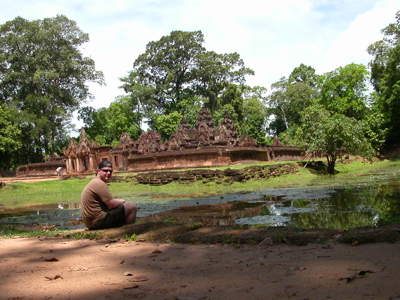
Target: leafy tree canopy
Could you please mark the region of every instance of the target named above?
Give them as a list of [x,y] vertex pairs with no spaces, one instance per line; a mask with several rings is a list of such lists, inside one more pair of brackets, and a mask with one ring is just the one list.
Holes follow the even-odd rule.
[[0,26],[0,104],[7,104],[19,113],[14,121],[23,134],[21,142],[23,146],[20,153],[14,155],[21,157],[19,164],[43,161],[45,154],[52,154],[59,152],[66,140],[68,124],[74,110],[78,108],[81,103],[91,96],[86,85],[88,81],[103,83],[103,74],[95,69],[95,65],[93,60],[82,55],[79,48],[85,43],[89,41],[88,35],[80,30],[74,21],[69,20],[66,16],[59,15],[53,18],[31,21],[18,17]]
[[13,154],[22,148],[22,142],[21,140],[22,134],[21,130],[15,122],[15,111],[11,108],[4,104],[0,104],[0,155],[2,158],[0,161],[0,170],[2,169],[6,170],[10,169],[13,160]]
[[[221,54],[206,50],[203,45],[204,37],[201,31],[186,32],[182,31],[173,31],[170,35],[162,37],[159,41],[151,42],[147,44],[145,53],[138,56],[133,65],[133,70],[125,77],[121,79],[124,90],[139,101],[144,118],[150,119],[150,125],[154,124],[153,119],[159,114],[167,115],[178,110],[185,110],[185,105],[206,106],[212,113],[225,105],[230,99],[237,99],[233,85],[244,85],[246,75],[251,75],[255,73],[250,69],[245,67],[243,61],[237,53]],[[232,104],[236,109],[240,110],[240,104]],[[240,111],[235,112],[240,115]]]
[[309,66],[302,64],[300,66],[294,69],[288,78],[284,77],[271,85],[272,93],[268,96],[269,118],[270,118],[269,131],[274,135],[278,135],[282,132],[296,128],[300,123],[300,117],[301,111],[313,103],[316,99],[318,95],[317,84],[319,76],[315,74],[315,69]]
[[368,47],[368,53],[373,57],[369,64],[371,68],[371,82],[376,92],[374,105],[384,117],[384,125],[388,130],[388,134],[387,143],[400,143],[400,74],[399,70],[400,60],[400,10],[396,14],[396,22],[390,24],[382,30],[384,36],[382,40],[376,42]]
[[368,158],[372,157],[374,152],[370,143],[366,138],[364,132],[363,123],[353,118],[350,118],[340,114],[330,112],[320,105],[311,105],[303,111],[302,119],[302,123],[297,130],[296,135],[297,145],[305,150],[309,154],[319,153],[324,155],[327,159],[328,165],[328,173],[334,174],[335,163],[344,153],[356,155],[361,155]]
[[319,102],[325,106],[329,110],[351,117],[362,120],[367,110],[368,88],[369,73],[365,66],[353,63],[342,67],[340,67],[319,77],[319,81],[320,95]]
[[83,107],[79,110],[78,119],[83,121],[85,130],[88,137],[96,141],[100,145],[111,145],[118,142],[121,135],[124,132],[128,133],[132,139],[137,139],[142,131],[140,128],[140,117],[138,113],[135,113],[136,103],[132,103],[131,98],[127,97],[120,97],[113,101],[108,108],[102,107],[104,108],[95,109],[92,107]]

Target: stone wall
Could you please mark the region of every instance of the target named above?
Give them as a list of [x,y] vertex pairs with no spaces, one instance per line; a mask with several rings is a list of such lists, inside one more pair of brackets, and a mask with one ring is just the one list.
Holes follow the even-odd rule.
[[20,177],[27,176],[57,176],[56,170],[59,166],[63,168],[63,171],[64,175],[66,171],[65,168],[65,161],[63,160],[56,160],[54,161],[49,161],[40,163],[36,163],[23,165],[18,167],[16,174],[16,176]]
[[88,139],[84,130],[82,128],[78,144],[72,139],[67,148],[63,150],[64,156],[64,161],[55,163],[50,161],[49,162],[19,166],[17,176],[55,175],[55,169],[59,166],[65,167],[65,174],[72,175],[92,174],[96,172],[97,166],[103,160],[111,161],[116,172],[128,172],[203,167],[226,166],[243,162],[256,162],[292,160],[302,160],[303,151],[299,148],[281,145],[277,136],[272,146],[260,147],[254,139],[248,136],[240,137],[236,128],[229,116],[225,115],[224,119],[218,127],[214,129],[211,115],[204,107],[200,112],[196,125],[192,128],[187,124],[186,120],[182,119],[176,132],[166,141],[161,141],[160,134],[156,131],[143,132],[135,142],[127,133],[121,133],[120,144],[115,147],[107,146],[100,146]]
[[214,182],[218,184],[230,184],[234,182],[244,182],[251,179],[267,179],[271,177],[275,177],[290,174],[297,173],[298,169],[298,165],[294,163],[258,166],[252,166],[241,169],[230,169],[220,170],[204,169],[170,172],[157,172],[141,173],[130,178],[141,184],[158,185],[164,185],[173,182],[177,182],[183,184],[199,181],[205,184],[207,183]]
[[144,171],[170,169],[225,166],[245,162],[256,162],[302,160],[302,151],[295,147],[280,147],[239,147],[235,148],[219,147],[199,149],[189,149],[177,151],[172,151],[140,155],[133,155],[128,157],[129,164],[128,171]]

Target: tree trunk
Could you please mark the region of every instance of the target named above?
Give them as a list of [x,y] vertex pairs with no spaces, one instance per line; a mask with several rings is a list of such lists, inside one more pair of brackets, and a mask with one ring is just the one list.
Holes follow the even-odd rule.
[[335,174],[335,165],[336,159],[329,157],[327,157],[327,170],[328,174],[333,174],[331,175]]

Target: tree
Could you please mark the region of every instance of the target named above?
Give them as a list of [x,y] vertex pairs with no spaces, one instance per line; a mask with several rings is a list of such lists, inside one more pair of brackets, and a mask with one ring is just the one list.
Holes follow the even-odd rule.
[[389,130],[387,140],[388,143],[400,143],[400,74],[399,70],[400,60],[400,10],[396,14],[396,22],[390,24],[382,30],[384,37],[382,40],[376,42],[368,47],[368,53],[373,56],[369,64],[371,71],[371,82],[376,92],[376,99],[375,106],[384,117],[384,124]]
[[90,81],[103,84],[103,74],[95,70],[94,60],[83,56],[79,49],[81,45],[89,40],[88,34],[82,32],[77,26],[75,22],[62,15],[51,18],[46,18],[42,20],[29,21],[19,17],[0,26],[0,103],[9,105],[19,112],[18,119],[20,129],[23,133],[24,155],[25,163],[42,161],[45,154],[52,154],[59,151],[59,141],[65,140],[65,126],[71,118],[73,111],[77,109],[82,102],[91,97],[86,82]]
[[[251,69],[244,67],[244,62],[237,53],[225,54],[219,54],[212,51],[208,52],[203,46],[204,37],[201,31],[188,32],[180,31],[174,31],[168,36],[164,36],[159,41],[147,43],[145,52],[136,59],[133,65],[133,70],[129,72],[128,76],[121,78],[124,90],[140,101],[144,119],[146,117],[151,127],[159,114],[167,115],[178,110],[185,110],[184,104],[197,107],[199,100],[203,103],[199,106],[205,105],[212,114],[217,110],[224,106],[229,98],[228,94],[233,91],[232,85],[242,86],[245,81],[245,76],[255,74]],[[240,105],[235,102],[234,107],[239,109]]]
[[245,98],[243,104],[243,130],[242,134],[245,134],[257,140],[258,144],[263,145],[267,145],[266,134],[266,123],[267,109],[263,101],[265,98],[264,93],[266,93],[266,88],[260,87],[249,88],[251,90],[245,93]]
[[199,63],[198,67],[195,71],[195,79],[193,88],[198,95],[204,96],[207,100],[205,105],[209,110],[212,115],[220,106],[226,105],[226,98],[224,103],[219,103],[219,99],[227,89],[232,88],[232,85],[237,85],[242,86],[245,82],[245,75],[254,75],[254,71],[244,66],[244,63],[239,54],[235,53],[227,54],[218,54],[212,51],[206,52],[199,55],[198,62]]
[[156,106],[155,109],[157,113],[170,113],[177,109],[177,104],[191,94],[190,86],[194,76],[194,70],[198,64],[197,61],[199,54],[205,51],[202,45],[204,38],[201,31],[190,32],[178,31],[172,31],[169,36],[163,36],[158,42],[151,42],[147,44],[145,53],[141,54],[135,61],[133,65],[134,69],[130,74],[134,76],[130,80],[131,85],[140,85],[153,89],[155,102]]
[[79,110],[78,119],[83,121],[84,125],[83,127],[88,137],[89,138],[96,141],[100,145],[110,145],[118,143],[120,137],[123,132],[128,133],[133,140],[137,139],[141,133],[140,124],[140,115],[134,111],[135,103],[132,103],[131,98],[127,97],[119,97],[114,101],[112,102],[108,108],[103,107],[96,110],[92,107],[83,107]]
[[22,146],[21,138],[22,134],[21,130],[15,122],[15,117],[12,116],[15,112],[5,104],[1,104],[0,107],[0,164],[0,170],[8,170],[12,167],[15,167],[13,153],[19,150]]
[[319,77],[319,81],[320,95],[319,102],[324,105],[327,110],[333,111],[348,117],[352,117],[358,120],[362,120],[365,115],[367,110],[368,88],[367,84],[369,77],[369,73],[364,65],[356,64],[352,63],[343,67],[340,67]]
[[295,68],[291,73],[287,81],[291,84],[302,83],[307,85],[311,87],[316,87],[318,82],[319,75],[316,74],[314,68],[310,66],[304,65],[303,63],[299,65],[301,66]]
[[336,162],[344,153],[356,155],[361,155],[369,159],[374,153],[371,145],[366,138],[363,129],[363,123],[353,118],[350,118],[340,114],[330,112],[320,105],[312,105],[304,110],[302,116],[302,125],[297,129],[296,136],[297,144],[300,148],[305,149],[307,154],[319,153],[323,154],[327,159],[327,172],[334,175]]
[[164,141],[168,139],[171,135],[177,131],[179,124],[183,117],[183,116],[178,110],[167,115],[158,115],[155,119],[154,125],[154,129],[160,134],[162,140]]
[[386,140],[389,129],[386,127],[384,127],[385,123],[384,115],[375,109],[371,109],[365,117],[363,121],[365,135],[368,140],[376,151],[380,151]]
[[[128,133],[132,139],[136,140],[140,136],[141,132],[140,125],[140,115],[134,111],[135,103],[132,103],[131,99],[127,97],[121,97],[113,101],[108,108],[105,113],[107,122],[105,122],[106,136],[109,141],[113,142],[118,142],[121,135],[124,132]],[[104,123],[104,120],[101,121]]]
[[270,85],[273,92],[269,95],[268,100],[270,114],[273,118],[269,125],[269,130],[277,135],[293,127],[297,127],[300,123],[301,111],[313,103],[317,97],[317,90],[313,87],[302,81],[290,81],[283,76],[279,81]]

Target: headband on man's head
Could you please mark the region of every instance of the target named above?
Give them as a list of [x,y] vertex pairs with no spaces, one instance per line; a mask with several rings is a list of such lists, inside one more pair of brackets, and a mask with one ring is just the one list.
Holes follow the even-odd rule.
[[105,161],[101,161],[98,166],[98,169],[101,169],[105,167],[109,167],[112,168],[112,166],[111,162],[110,162],[106,160]]

